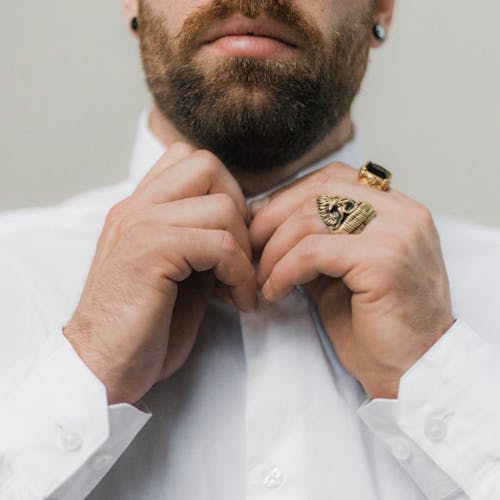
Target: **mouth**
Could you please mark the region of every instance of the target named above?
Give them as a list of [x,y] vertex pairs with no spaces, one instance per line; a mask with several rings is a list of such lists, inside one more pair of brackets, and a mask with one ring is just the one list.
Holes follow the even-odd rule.
[[291,29],[281,23],[264,18],[251,19],[243,16],[237,16],[224,21],[206,31],[202,40],[202,45],[216,51],[221,55],[240,57],[249,57],[269,59],[278,58],[286,58],[296,55],[300,49],[302,42],[301,37]]

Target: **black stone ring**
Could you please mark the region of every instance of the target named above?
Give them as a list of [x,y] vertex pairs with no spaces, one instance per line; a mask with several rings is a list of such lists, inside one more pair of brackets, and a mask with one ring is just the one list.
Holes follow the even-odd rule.
[[392,173],[388,170],[381,166],[371,162],[369,162],[360,169],[358,178],[361,184],[366,184],[382,191],[387,191],[390,187],[392,179]]

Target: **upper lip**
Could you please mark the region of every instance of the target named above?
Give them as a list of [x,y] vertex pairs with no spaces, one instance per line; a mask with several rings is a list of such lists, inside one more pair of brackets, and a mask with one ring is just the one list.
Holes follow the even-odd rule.
[[301,42],[299,35],[292,29],[276,21],[264,18],[252,19],[244,16],[240,17],[238,16],[220,22],[207,30],[202,38],[203,44],[208,44],[227,36],[257,36],[271,38],[279,41],[293,47],[298,47]]

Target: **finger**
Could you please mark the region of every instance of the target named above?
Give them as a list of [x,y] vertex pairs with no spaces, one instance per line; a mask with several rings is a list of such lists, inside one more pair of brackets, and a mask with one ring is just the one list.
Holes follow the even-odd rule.
[[148,203],[165,203],[171,201],[208,194],[226,193],[233,199],[242,217],[246,220],[248,212],[244,196],[237,182],[218,158],[210,152],[198,150],[161,172],[154,178],[154,182],[150,182],[137,192],[137,198]]
[[319,216],[315,207],[311,206],[308,213],[302,210],[296,212],[280,226],[276,230],[265,246],[259,261],[258,270],[258,283],[262,286],[269,277],[277,262],[281,260],[288,251],[294,247],[306,236],[311,234],[329,234],[329,230]]
[[143,178],[136,188],[136,192],[142,190],[145,186],[149,184],[165,170],[191,155],[195,150],[193,147],[186,143],[181,142],[177,142],[168,147],[168,148],[158,161]]
[[228,231],[234,236],[249,259],[253,256],[247,227],[232,198],[225,194],[215,194],[178,200],[164,204],[156,205],[145,214],[138,215],[143,219],[147,218],[148,223],[157,224],[159,228],[170,226],[206,229],[219,229]]
[[335,176],[327,173],[323,176],[318,173],[316,177],[300,182],[296,186],[276,195],[272,198],[268,204],[257,213],[250,227],[250,235],[253,248],[257,251],[261,250],[278,227],[293,213],[303,205],[310,205],[316,202],[317,197],[323,194],[327,194],[354,199],[358,201],[366,201],[370,203],[377,209],[388,211],[397,210],[395,203],[396,199],[391,193],[377,191],[370,187],[359,184],[355,181],[347,180],[345,174]]
[[[267,280],[272,270],[278,261],[304,238],[309,235],[329,235],[333,237],[328,227],[321,218],[318,212],[316,200],[311,200],[294,213],[278,227],[267,242],[260,258],[258,270],[258,283],[261,285]],[[392,214],[384,213],[382,216],[378,215],[363,231],[365,236],[374,233],[386,232],[385,228],[393,228],[396,224],[400,225],[400,213],[396,219]]]
[[332,178],[350,183],[354,183],[356,179],[356,170],[348,165],[341,163],[333,163],[309,175],[302,178],[290,185],[276,192],[268,198],[258,200],[251,205],[250,212],[252,219],[262,218],[264,214],[273,221],[273,216],[277,218],[279,217],[276,211],[278,207],[285,210],[289,213],[293,212],[300,204],[299,200],[303,200],[307,197],[312,197],[311,193],[318,192],[324,193],[325,185],[329,183],[331,184]]
[[216,279],[214,286],[214,297],[219,301],[225,304],[232,305],[234,305],[231,297],[229,288],[228,287],[217,280]]
[[342,179],[348,182],[355,182],[358,171],[346,164],[337,162],[328,165],[319,170],[301,178],[297,181],[279,190],[267,198],[257,200],[250,207],[251,216],[255,217],[259,211],[269,204],[270,201],[282,196],[285,195],[293,197],[296,189],[305,187],[308,184],[318,185],[321,186],[330,179],[334,173],[340,180]]
[[357,263],[358,245],[362,235],[309,235],[304,238],[277,263],[263,287],[262,291],[266,299],[273,302],[280,300],[289,294],[295,286],[309,283],[320,275],[325,275],[334,278],[341,278],[354,293],[360,290],[354,290],[349,286],[348,275]]
[[[159,255],[163,263],[161,267],[163,276],[171,281],[182,282],[194,271],[201,272],[213,270],[215,277],[230,288],[230,295],[236,307],[246,312],[254,311],[257,305],[256,284],[256,274],[250,261],[232,234],[223,230],[214,230],[170,227],[158,240],[157,246],[153,251]],[[153,226],[156,235],[158,226]]]
[[186,143],[181,142],[177,142],[168,147],[166,152],[144,177],[136,188],[136,191],[141,190],[165,170],[182,160],[186,158],[195,151],[193,147]]
[[213,273],[207,272],[193,275],[179,286],[174,309],[172,315],[167,353],[161,373],[161,378],[166,378],[170,376],[180,368],[184,363],[193,349],[197,336],[199,330],[205,315],[207,305],[212,293],[214,283]]

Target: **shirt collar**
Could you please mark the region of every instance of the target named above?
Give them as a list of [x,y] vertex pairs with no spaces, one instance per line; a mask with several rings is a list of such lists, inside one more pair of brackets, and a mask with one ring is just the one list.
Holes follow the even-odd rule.
[[151,131],[149,125],[149,110],[144,110],[141,114],[138,124],[135,141],[130,164],[130,179],[134,185],[138,184],[147,173],[157,162],[166,150],[165,146],[157,139]]
[[[130,180],[136,186],[140,181],[166,151],[165,147],[152,133],[149,126],[149,110],[144,110],[140,117],[130,165]],[[320,169],[330,163],[337,162],[342,162],[355,167],[361,166],[363,156],[360,141],[356,134],[353,139],[347,143],[339,150],[311,166],[307,167],[296,174],[292,177],[268,190],[255,196],[246,199],[249,204],[266,197],[278,190],[315,171]]]

